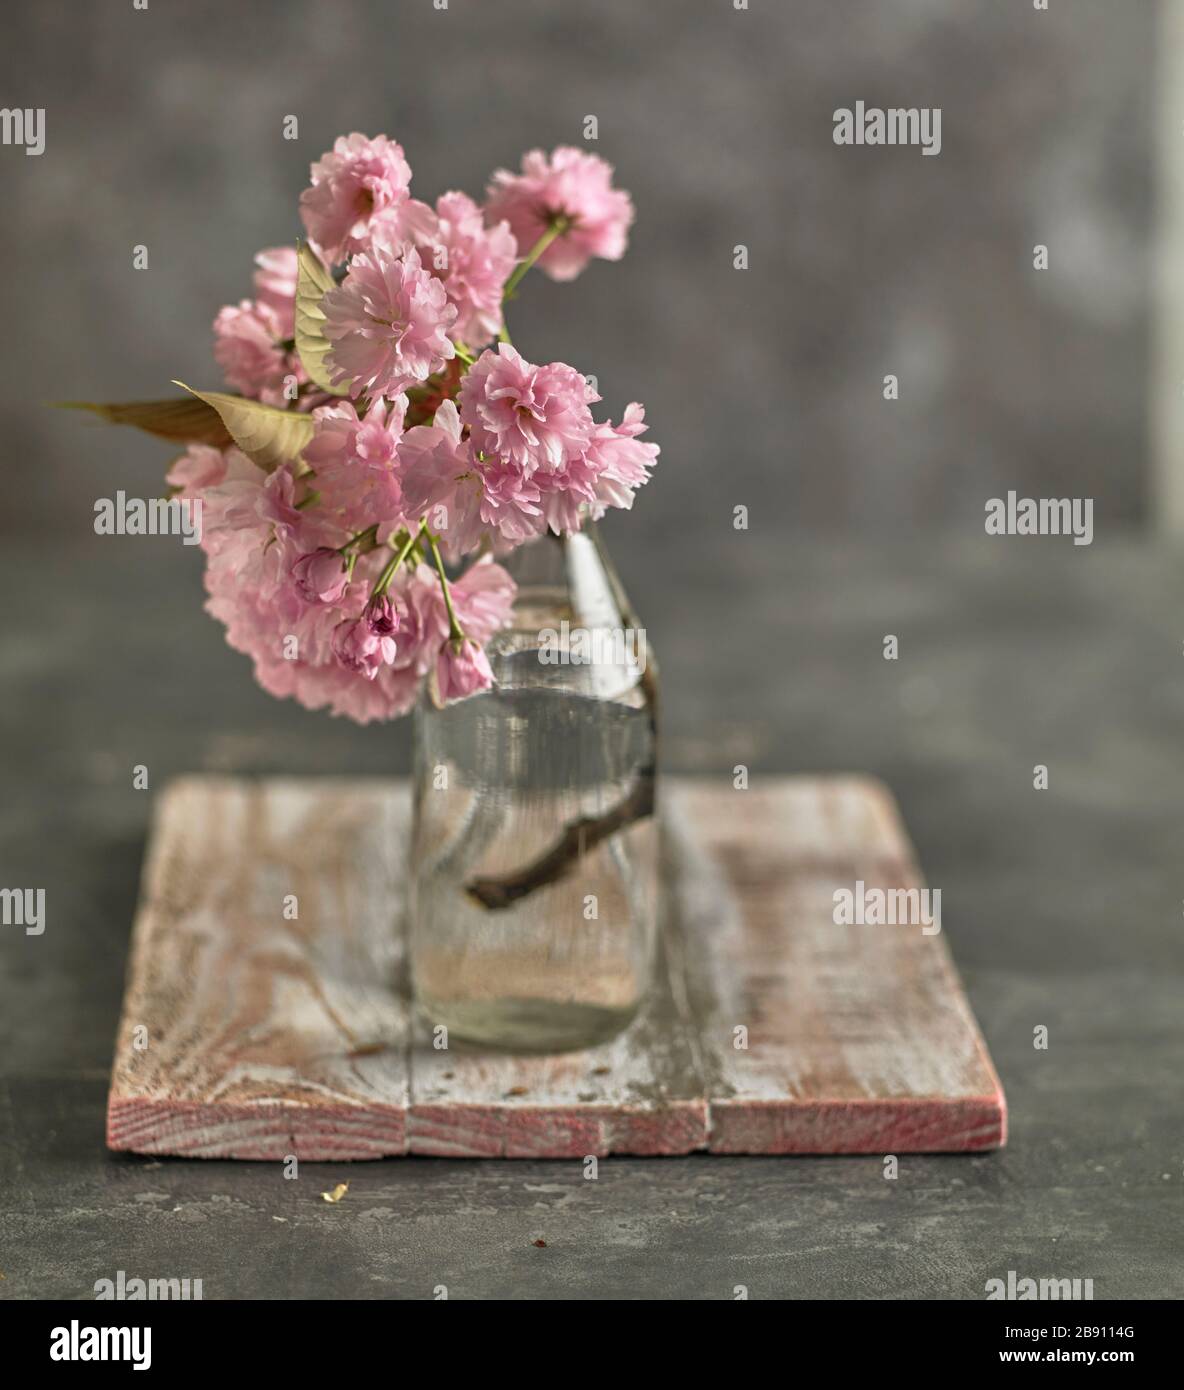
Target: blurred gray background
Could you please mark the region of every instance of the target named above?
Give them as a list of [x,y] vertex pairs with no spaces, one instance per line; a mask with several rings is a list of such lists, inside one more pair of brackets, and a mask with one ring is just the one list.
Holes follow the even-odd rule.
[[[249,294],[252,253],[298,235],[296,201],[310,165],[341,131],[385,132],[404,143],[420,198],[457,186],[480,198],[490,172],[534,146],[581,142],[585,115],[598,116],[598,143],[639,209],[630,252],[621,264],[597,263],[570,287],[530,281],[513,310],[514,337],[536,361],[559,356],[598,376],[608,407],[643,399],[664,454],[658,481],[640,501],[623,546],[685,523],[726,524],[739,501],[780,530],[835,528],[863,535],[946,522],[980,531],[984,499],[1004,492],[1095,497],[1097,522],[1145,522],[1151,506],[1146,441],[1156,4],[1149,0],[1056,0],[1042,13],[1026,0],[751,0],[646,0],[452,0],[440,11],[428,0],[205,0],[199,4],[41,1],[6,7],[2,103],[48,108],[48,149],[40,159],[1,147],[5,324],[5,530],[52,531],[61,543],[85,542],[97,490],[154,488],[169,446],[37,408],[47,398],[127,399],[168,394],[170,377],[216,384],[208,326],[219,306]],[[854,102],[943,108],[943,152],[835,147],[831,113]],[[884,374],[900,376],[900,401],[882,400]],[[1032,247],[1050,246],[1050,269],[1033,271]],[[150,269],[132,270],[134,244],[149,246]],[[749,246],[750,270],[733,270],[733,246]],[[299,117],[299,140],[281,138],[286,115]]]

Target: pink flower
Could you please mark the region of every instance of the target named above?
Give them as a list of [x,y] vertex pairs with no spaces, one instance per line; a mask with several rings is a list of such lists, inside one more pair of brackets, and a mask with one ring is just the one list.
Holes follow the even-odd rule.
[[526,475],[516,465],[495,458],[477,465],[482,487],[480,519],[505,540],[517,544],[540,534],[546,528],[542,508],[538,505],[541,493],[536,481],[544,474]]
[[[373,590],[393,555],[389,543],[426,520],[451,566],[479,545],[500,555],[551,528],[567,532],[609,507],[629,507],[659,451],[643,441],[644,411],[630,404],[620,425],[595,423],[589,407],[600,397],[565,363],[531,364],[505,343],[482,353],[466,376],[455,361],[457,341],[479,350],[503,328],[502,295],[516,263],[549,230],[557,235],[538,263],[556,280],[575,277],[591,257],[620,258],[634,213],[604,160],[572,147],[526,154],[519,172],[496,172],[484,210],[461,192],[446,192],[433,207],[410,197],[410,169],[398,143],[353,133],[315,163],[300,204],[309,239],[328,265],[347,265],[323,299],[330,379],[353,399],[337,400],[310,386],[292,350],[298,255],[291,247],[266,248],[255,257],[254,298],[223,308],[215,322],[215,354],[231,389],[269,404],[315,412],[304,461],[263,473],[237,449],[192,445],[169,469],[169,482],[181,495],[201,499],[208,611],[225,624],[227,643],[248,655],[264,690],[362,722],[402,715],[413,706],[425,682],[438,702],[466,698],[494,683],[487,645],[511,619],[516,586],[488,553],[448,584],[451,608],[432,565],[403,566],[377,598]],[[406,412],[433,423],[404,431]],[[349,544],[359,530],[378,543]],[[371,402],[362,416],[355,402],[365,394]]]
[[283,246],[261,250],[255,257],[256,270],[253,277],[257,302],[270,310],[275,316],[281,339],[291,339],[294,335],[294,317],[297,276],[297,253],[294,247]]
[[422,680],[413,672],[384,666],[373,681],[357,678],[338,665],[332,668],[311,669],[296,691],[296,698],[308,708],[319,708],[327,703],[332,714],[345,716],[363,725],[375,720],[391,720],[409,712],[418,701]]
[[462,426],[454,403],[447,400],[438,408],[432,425],[415,427],[407,431],[400,444],[401,478],[404,505],[409,518],[426,517],[430,529],[439,535],[449,558],[456,559],[476,545],[482,533],[481,503],[482,486],[468,449],[461,441]]
[[255,301],[243,300],[236,306],[225,306],[218,314],[213,325],[215,336],[214,356],[222,370],[227,384],[244,395],[280,407],[288,403],[284,391],[285,381],[290,375],[299,383],[306,379],[296,359],[285,353],[281,345],[285,335],[276,312],[265,304]]
[[364,610],[363,617],[370,632],[377,637],[390,637],[400,629],[400,619],[398,613],[389,597],[384,594],[371,597]]
[[524,257],[559,215],[569,219],[571,226],[540,256],[537,265],[556,280],[570,280],[581,272],[593,256],[615,261],[623,255],[635,211],[628,193],[612,188],[612,167],[600,157],[573,147],[558,147],[549,158],[541,149],[524,154],[519,174],[504,170],[496,171],[487,192],[486,219],[507,219]]
[[456,308],[448,302],[444,286],[422,268],[418,253],[412,248],[400,256],[391,243],[377,237],[369,251],[354,256],[344,283],[325,293],[321,306],[326,318],[324,333],[333,343],[326,359],[335,386],[347,385],[352,396],[366,392],[391,397],[430,376],[455,355],[448,335],[456,318]]
[[320,546],[317,550],[301,555],[292,567],[291,572],[294,585],[301,597],[309,604],[336,604],[341,598],[349,582],[342,555],[336,550]]
[[510,575],[487,555],[474,563],[450,586],[454,609],[461,626],[466,635],[482,645],[509,623],[517,588]]
[[270,524],[274,533],[285,536],[293,536],[302,529],[307,529],[308,519],[297,505],[297,482],[288,464],[279,466],[266,476],[257,508],[259,519],[266,525]]
[[[390,594],[374,602],[368,595],[390,553],[380,549],[358,557],[354,578],[334,601],[309,604],[299,597],[290,579],[292,566],[324,541],[325,520],[313,520],[320,506],[301,510],[291,507],[292,479],[274,484],[250,464],[255,480],[239,478],[212,490],[215,495],[228,485],[239,489],[240,520],[254,523],[217,531],[207,554],[207,610],[225,624],[228,644],[250,656],[259,685],[275,696],[294,698],[309,709],[324,708],[362,723],[398,717],[416,704],[423,676],[434,670],[450,628],[437,576],[427,565],[398,575]],[[452,585],[454,608],[469,640],[481,645],[508,621],[515,590],[507,573],[485,557]]]
[[392,585],[400,601],[400,638],[395,665],[397,669],[410,669],[418,676],[424,676],[433,666],[441,645],[448,636],[449,626],[437,576],[432,566],[421,564],[411,571],[401,570]]
[[633,402],[627,409],[621,425],[597,424],[587,450],[582,457],[570,461],[560,470],[534,475],[542,491],[542,507],[547,525],[555,532],[569,534],[580,529],[585,513],[595,518],[601,517],[609,506],[628,509],[632,506],[635,489],[646,482],[659,450],[658,446],[640,442],[636,437],[646,430],[643,406]]
[[[211,553],[221,550],[231,543],[234,533],[240,529],[240,518],[245,514],[247,518],[241,525],[262,528],[257,511],[257,504],[261,498],[266,475],[234,446],[223,451],[224,469],[223,476],[206,484],[202,492],[203,509],[202,548]],[[177,466],[184,467],[186,460],[177,460]]]
[[270,527],[285,537],[296,533],[306,519],[295,503],[296,484],[289,467],[281,466],[268,475],[254,467],[248,476],[227,478],[210,492],[205,517],[206,530],[239,530],[266,531]]
[[166,475],[167,482],[178,491],[180,496],[191,497],[199,495],[206,489],[217,485],[225,479],[228,467],[227,454],[231,452],[238,453],[233,447],[225,451],[212,446],[190,443],[185,453],[173,461]]
[[461,420],[469,426],[472,446],[483,454],[508,460],[529,475],[541,467],[556,468],[584,452],[594,427],[588,404],[600,399],[575,369],[560,362],[540,367],[527,362],[509,344],[500,343],[497,350],[484,351],[465,377],[458,396]]
[[403,492],[399,477],[399,450],[405,398],[399,397],[390,405],[380,400],[371,406],[364,418],[359,418],[352,402],[344,401],[314,411],[314,437],[304,451],[304,459],[315,471],[315,487],[321,494],[321,505],[337,514],[342,524],[352,529],[362,529],[378,522],[394,529],[403,523],[404,511]]
[[374,217],[368,231],[368,243],[379,241],[401,254],[412,247],[422,248],[432,245],[439,232],[439,223],[436,213],[430,205],[413,198],[409,198]]
[[571,461],[561,470],[551,473],[536,475],[543,488],[542,507],[546,525],[557,534],[572,534],[581,528],[586,513],[596,516],[603,514],[604,508],[597,505],[596,480],[598,476],[587,455]]
[[440,704],[465,698],[493,685],[492,672],[487,658],[482,648],[468,638],[458,643],[445,642],[440,651],[436,665],[434,694]]
[[311,167],[311,186],[300,195],[300,211],[306,230],[330,263],[341,261],[350,254],[366,248],[368,228],[375,215],[395,207],[408,198],[411,171],[400,146],[383,135],[371,139],[356,133],[338,138],[333,149]]
[[[207,610],[226,625],[227,643],[251,657],[259,685],[277,697],[292,697],[309,709],[324,708],[362,723],[393,718],[412,708],[419,694],[421,674],[412,668],[380,664],[373,676],[342,666],[334,652],[333,635],[343,621],[362,618],[366,613],[367,597],[386,555],[379,551],[359,557],[355,577],[335,603],[306,604],[287,581],[292,564],[317,533],[313,507],[302,513],[302,530],[293,537],[277,537],[268,526],[217,533],[218,547],[207,550]],[[378,648],[379,657],[389,656],[389,649]],[[257,478],[265,476],[251,466]]]
[[[432,567],[422,563],[411,573],[404,572],[395,580],[400,603],[400,637],[396,668],[410,669],[421,675],[428,673],[436,663],[441,647],[448,641],[450,628],[447,612],[437,574]],[[486,556],[472,565],[450,585],[453,606],[464,635],[482,646],[510,621],[516,589],[514,582],[503,568]]]
[[333,629],[332,644],[334,653],[339,663],[349,670],[370,680],[374,680],[383,664],[388,665],[394,661],[397,649],[393,637],[374,632],[365,617],[344,619]]
[[302,611],[306,606],[292,582],[291,570],[302,555],[321,546],[339,546],[347,538],[319,508],[302,509],[296,505],[297,484],[287,466],[266,475],[252,465],[252,477],[230,478],[207,492],[203,499],[203,549],[236,575],[237,579],[262,602],[274,602],[278,621]]
[[595,473],[595,492],[601,515],[605,507],[631,508],[635,489],[645,483],[660,451],[657,445],[640,442],[637,437],[649,428],[644,421],[645,409],[640,403],[632,403],[627,407],[621,425],[598,424],[585,459]]
[[486,229],[480,207],[463,192],[449,192],[437,199],[435,232],[421,248],[426,266],[443,280],[449,300],[458,310],[454,336],[473,346],[481,346],[497,336],[503,327],[502,298],[505,283],[514,268],[519,248],[505,220]]

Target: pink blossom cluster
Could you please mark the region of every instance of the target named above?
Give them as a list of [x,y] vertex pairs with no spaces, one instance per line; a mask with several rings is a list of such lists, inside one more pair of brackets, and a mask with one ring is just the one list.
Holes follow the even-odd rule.
[[[393,717],[412,707],[425,680],[438,703],[471,695],[493,681],[484,645],[510,618],[515,585],[494,559],[550,530],[569,534],[611,508],[628,508],[653,467],[659,448],[643,441],[644,409],[632,403],[618,425],[592,417],[599,396],[580,372],[561,361],[535,366],[511,346],[502,307],[533,264],[558,281],[573,278],[594,258],[618,259],[625,249],[634,209],[602,158],[572,148],[529,152],[517,173],[495,172],[484,205],[455,190],[428,204],[410,196],[411,169],[400,146],[390,139],[352,134],[315,163],[299,206],[309,245],[323,267],[321,371],[313,382],[301,362],[295,321],[298,251],[276,247],[257,255],[253,298],[222,309],[215,320],[215,355],[230,391],[272,407],[311,414],[312,435],[299,457],[266,474],[238,449],[195,444],[173,464],[168,481],[183,495],[202,498],[208,610],[226,625],[229,644],[249,655],[264,689],[362,722]],[[469,560],[462,574],[449,579],[446,568]]]
[[294,331],[294,305],[296,289],[297,257],[295,249],[281,247],[262,250],[256,257],[255,298],[222,308],[214,320],[215,356],[228,385],[241,394],[279,407],[297,399],[298,388],[308,380],[291,344]]
[[323,505],[355,527],[377,523],[384,537],[426,521],[453,562],[488,542],[502,552],[539,536],[549,527],[559,534],[578,530],[584,517],[598,518],[610,507],[630,508],[636,488],[647,480],[659,448],[638,438],[645,430],[643,407],[630,404],[620,425],[595,422],[589,406],[600,398],[577,371],[561,362],[539,367],[524,360],[514,348],[503,343],[482,353],[461,380],[457,399],[440,402],[431,423],[407,427],[407,398],[376,399],[361,416],[352,400],[321,407],[314,413],[315,433],[303,456],[314,470]]
[[168,481],[184,495],[203,498],[202,546],[206,554],[207,611],[224,623],[230,645],[252,658],[257,682],[272,695],[294,697],[310,709],[324,708],[362,723],[395,717],[412,708],[425,676],[444,700],[463,696],[488,685],[489,667],[481,647],[509,620],[515,589],[509,575],[486,555],[449,585],[450,599],[466,640],[454,648],[443,591],[435,571],[426,563],[401,567],[385,594],[372,600],[373,585],[391,552],[377,544],[350,564],[342,549],[350,534],[319,508],[296,505],[305,487],[287,466],[265,475],[238,450],[192,445],[169,471]]

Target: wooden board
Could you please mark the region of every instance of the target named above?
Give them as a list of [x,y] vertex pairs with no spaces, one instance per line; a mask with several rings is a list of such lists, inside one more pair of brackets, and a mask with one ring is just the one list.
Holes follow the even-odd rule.
[[170,785],[159,801],[134,934],[108,1107],[108,1147],[143,1153],[260,1159],[344,1160],[413,1154],[524,1157],[692,1153],[877,1153],[989,1149],[1006,1139],[1003,1094],[940,935],[924,935],[917,926],[838,926],[833,919],[836,887],[917,887],[920,881],[890,797],[878,784],[855,778],[770,779],[741,792],[724,783],[666,779],[662,788],[665,893],[660,974],[649,1007],[623,1034],[601,1047],[550,1058],[436,1051],[405,1000],[402,873],[410,810],[406,784],[374,780],[258,781],[194,776]]
[[[699,850],[682,856],[678,887],[690,1006],[700,1040],[710,1107],[710,1149],[718,1153],[873,1153],[981,1150],[1004,1144],[1006,1120],[1003,1092],[940,933],[925,935],[919,925],[836,925],[835,889],[914,889],[923,885],[889,793],[877,783],[852,779],[781,781],[763,790],[732,794],[701,784],[681,788],[672,812],[682,822],[678,840]],[[736,1048],[735,1028],[747,1029],[746,1048]]]

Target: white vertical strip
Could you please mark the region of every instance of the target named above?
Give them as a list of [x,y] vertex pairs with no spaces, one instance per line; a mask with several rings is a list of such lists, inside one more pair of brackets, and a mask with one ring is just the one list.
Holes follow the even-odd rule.
[[1151,526],[1167,534],[1184,535],[1184,0],[1162,0],[1160,10],[1155,97],[1152,112],[1156,165],[1156,207],[1153,217],[1152,267],[1150,411],[1151,478],[1150,482]]

